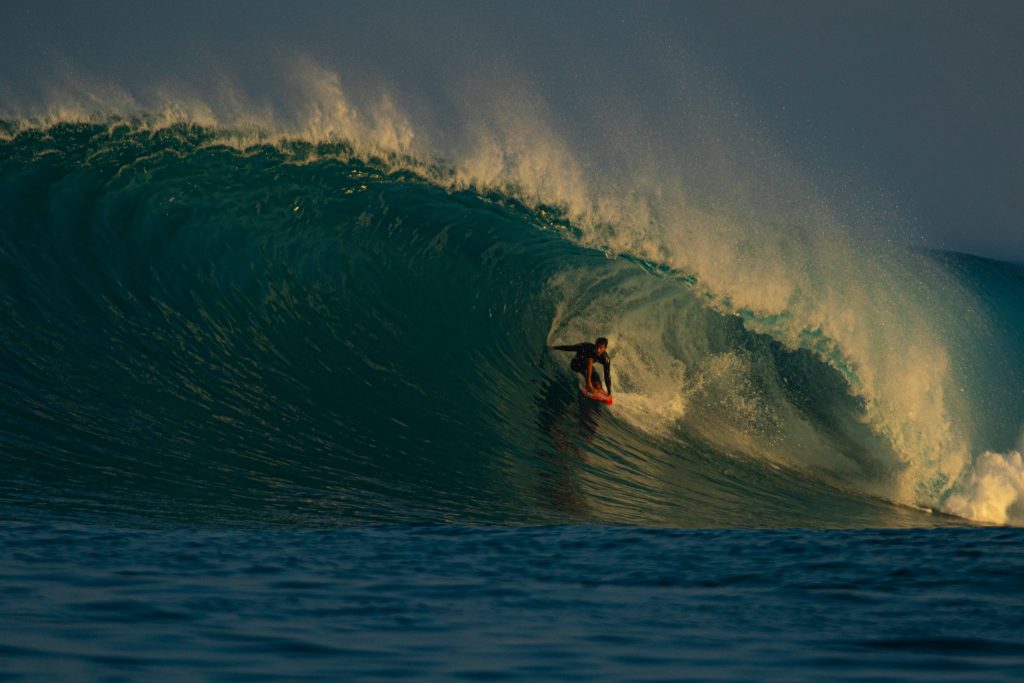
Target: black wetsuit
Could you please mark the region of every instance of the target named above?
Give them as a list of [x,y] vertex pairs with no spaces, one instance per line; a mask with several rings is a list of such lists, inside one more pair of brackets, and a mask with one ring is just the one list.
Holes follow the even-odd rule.
[[[587,359],[592,359],[595,365],[600,364],[604,365],[605,391],[610,394],[611,392],[610,361],[606,351],[598,356],[595,343],[584,342],[579,344],[572,345],[554,346],[555,350],[574,351],[576,354],[570,363],[571,369],[585,376],[587,365]],[[598,385],[600,381],[596,368],[592,368],[591,384]]]

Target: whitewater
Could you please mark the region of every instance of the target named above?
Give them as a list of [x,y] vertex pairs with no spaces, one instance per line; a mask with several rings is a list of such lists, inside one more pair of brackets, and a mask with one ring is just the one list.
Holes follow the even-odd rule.
[[[2,127],[2,268],[5,500],[13,505],[231,519],[300,519],[320,525],[365,520],[549,521],[563,519],[669,526],[928,526],[946,517],[999,525],[1024,522],[1022,460],[1024,274],[1019,266],[860,235],[789,171],[783,185],[745,182],[714,194],[666,164],[607,172],[546,121],[542,106],[526,96],[493,102],[456,142],[435,148],[389,97],[362,108],[348,99],[337,76],[306,62],[300,72],[302,115],[249,106],[228,115],[209,104],[179,99],[141,113],[133,102],[98,110],[87,102],[7,118]],[[608,336],[618,393],[610,411],[576,405],[572,377],[544,347]]]

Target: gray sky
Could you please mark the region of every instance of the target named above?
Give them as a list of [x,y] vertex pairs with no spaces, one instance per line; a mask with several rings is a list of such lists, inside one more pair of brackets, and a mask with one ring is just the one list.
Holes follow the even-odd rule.
[[[337,72],[346,88],[358,94],[384,82],[410,110],[429,110],[434,121],[456,119],[468,91],[461,84],[516,79],[538,94],[561,129],[584,140],[613,119],[625,145],[640,149],[690,151],[702,119],[735,117],[848,206],[863,206],[900,224],[900,235],[918,236],[928,245],[1021,261],[1024,255],[1024,2],[883,2],[453,3],[343,3],[322,1],[150,2],[0,1],[0,110],[44,102],[72,80],[114,84],[132,93],[165,84],[188,84],[197,91],[217,88],[214,76],[227,76],[243,90],[272,98],[281,81],[279,63],[302,54]],[[729,125],[711,126],[719,136]]]

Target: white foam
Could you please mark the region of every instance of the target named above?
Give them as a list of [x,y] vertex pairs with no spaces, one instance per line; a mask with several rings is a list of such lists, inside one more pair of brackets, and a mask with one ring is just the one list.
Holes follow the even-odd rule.
[[954,492],[947,500],[944,509],[949,512],[976,521],[997,524],[1024,524],[1024,460],[1019,450],[1003,454],[987,451],[978,457],[954,488]]

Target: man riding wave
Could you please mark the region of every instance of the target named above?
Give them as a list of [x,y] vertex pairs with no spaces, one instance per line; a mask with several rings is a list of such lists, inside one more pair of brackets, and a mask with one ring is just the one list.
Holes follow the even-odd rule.
[[570,363],[571,369],[583,375],[587,391],[592,392],[596,389],[602,389],[601,380],[594,366],[595,362],[603,365],[606,391],[610,396],[611,391],[610,360],[607,355],[608,339],[599,336],[594,343],[584,342],[572,345],[549,346],[548,349],[576,352]]

